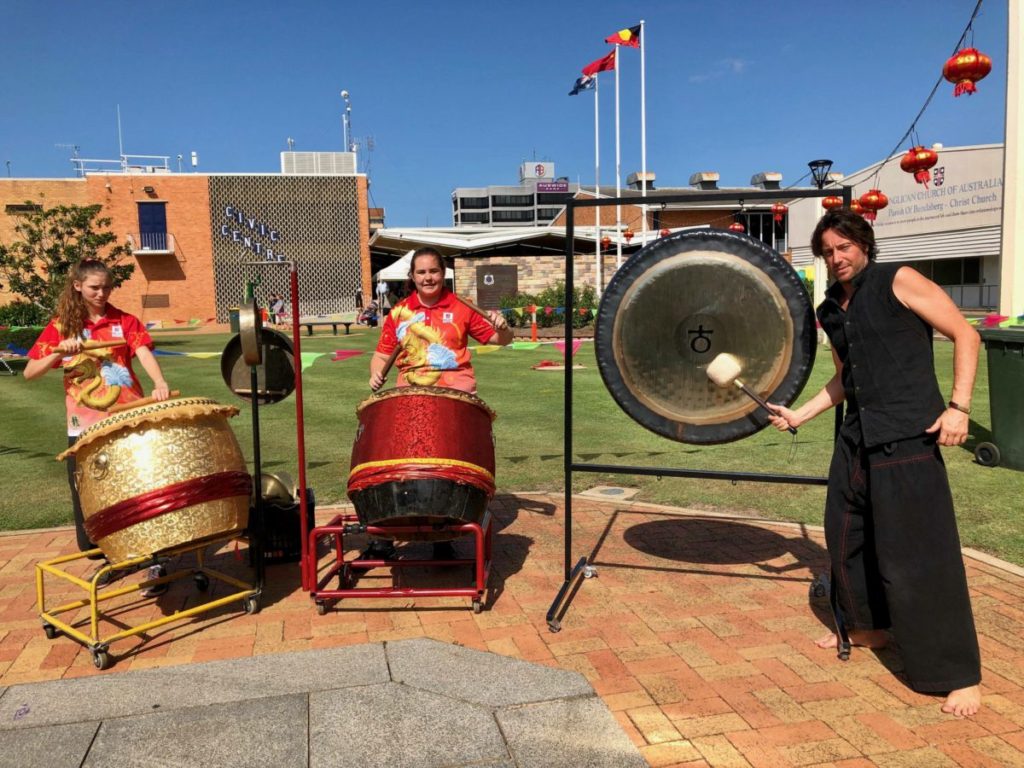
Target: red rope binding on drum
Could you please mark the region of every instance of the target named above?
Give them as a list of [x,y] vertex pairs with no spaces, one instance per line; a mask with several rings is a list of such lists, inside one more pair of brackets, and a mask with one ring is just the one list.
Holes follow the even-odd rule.
[[238,470],[222,472],[181,482],[127,499],[102,510],[84,521],[84,526],[91,540],[96,541],[131,526],[162,515],[199,504],[237,496],[250,496],[252,489],[252,482],[249,474]]

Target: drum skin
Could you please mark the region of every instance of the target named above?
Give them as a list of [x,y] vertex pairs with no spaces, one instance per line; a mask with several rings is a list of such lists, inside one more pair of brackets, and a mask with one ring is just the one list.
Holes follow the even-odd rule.
[[167,549],[242,530],[247,526],[252,483],[239,444],[226,419],[239,411],[204,398],[180,398],[120,412],[90,427],[64,455],[74,453],[77,461],[76,478],[87,532],[112,563],[157,553]]
[[814,363],[817,339],[816,322],[809,297],[798,275],[783,258],[763,243],[748,236],[720,230],[704,229],[681,232],[655,241],[632,256],[613,277],[603,295],[596,320],[595,343],[598,366],[609,392],[628,415],[647,429],[676,441],[695,444],[723,443],[747,437],[768,425],[768,414],[736,387],[720,388],[707,378],[706,367],[720,352],[734,355],[742,365],[741,381],[770,402],[791,405],[805,385]]
[[[495,490],[495,464],[492,425],[495,415],[480,398],[454,389],[410,386],[379,392],[362,403],[357,410],[359,424],[353,446],[347,491],[361,523],[379,526],[448,525],[481,521]],[[387,537],[420,540],[441,540],[460,535],[441,531]]]

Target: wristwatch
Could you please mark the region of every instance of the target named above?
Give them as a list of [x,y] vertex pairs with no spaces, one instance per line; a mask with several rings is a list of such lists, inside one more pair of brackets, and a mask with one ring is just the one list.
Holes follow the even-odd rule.
[[948,408],[954,409],[959,411],[965,414],[971,414],[971,410],[969,406],[964,406],[952,400],[948,401]]

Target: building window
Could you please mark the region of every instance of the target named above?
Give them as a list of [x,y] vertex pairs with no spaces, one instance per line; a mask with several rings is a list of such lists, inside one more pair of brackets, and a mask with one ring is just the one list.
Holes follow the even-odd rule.
[[573,195],[566,193],[537,193],[537,201],[538,205],[545,204],[562,204],[572,199]]
[[494,206],[534,206],[534,196],[530,194],[528,195],[493,195],[491,199]]
[[500,222],[509,223],[530,222],[534,221],[534,213],[532,209],[530,210],[498,210],[492,212],[492,220],[496,223]]
[[551,220],[557,217],[562,210],[562,208],[538,208],[537,215],[538,220]]
[[9,215],[25,215],[42,211],[42,207],[37,204],[7,204],[5,207],[5,212]]
[[478,223],[485,224],[490,223],[490,219],[489,214],[485,212],[481,213],[471,213],[463,212],[459,214],[459,223]]
[[489,208],[489,202],[487,197],[462,197],[457,199],[457,204],[460,209],[474,209]]
[[146,250],[167,251],[166,203],[160,202],[138,202],[138,209],[140,240],[137,250]]

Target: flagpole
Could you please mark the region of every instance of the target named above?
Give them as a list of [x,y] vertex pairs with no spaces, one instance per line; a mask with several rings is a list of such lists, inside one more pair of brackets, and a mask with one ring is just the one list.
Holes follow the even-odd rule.
[[[616,197],[621,197],[621,168],[620,145],[620,110],[619,103],[620,87],[620,76],[619,72],[620,62],[620,46],[616,43],[615,49],[615,139],[616,145],[615,149]],[[617,202],[616,207],[616,269],[621,268],[622,256],[621,233],[621,206]]]
[[[595,76],[594,116],[595,132],[595,201],[600,197],[600,162],[599,139],[599,86],[600,78]],[[598,297],[602,294],[602,275],[601,234],[600,230],[601,222],[601,206],[595,206],[595,290]]]
[[646,244],[647,234],[647,210],[646,201],[648,180],[647,175],[646,148],[646,122],[645,55],[647,39],[644,20],[640,20],[640,62],[641,84],[641,164],[642,168],[641,195],[643,200],[642,209],[642,231],[641,244]]

